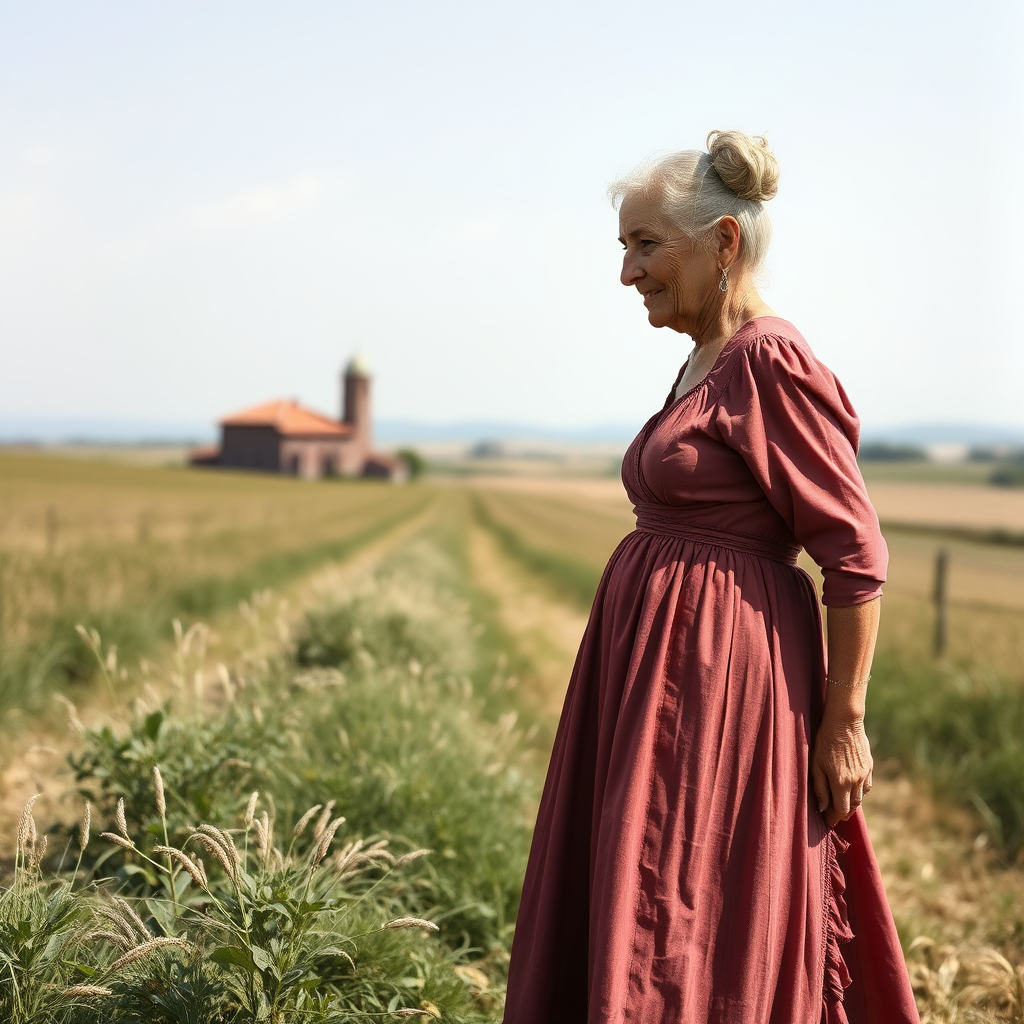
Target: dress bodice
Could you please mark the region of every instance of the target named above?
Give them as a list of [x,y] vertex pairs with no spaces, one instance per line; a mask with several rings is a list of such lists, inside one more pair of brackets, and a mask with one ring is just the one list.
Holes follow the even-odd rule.
[[856,460],[860,424],[839,381],[814,355],[795,327],[779,317],[760,317],[747,322],[726,345],[706,378],[677,399],[671,393],[663,409],[651,418],[629,448],[623,461],[623,483],[639,514],[661,505],[677,521],[724,531],[776,546],[803,546],[823,571],[825,604],[855,604],[876,597],[885,578],[887,551]]

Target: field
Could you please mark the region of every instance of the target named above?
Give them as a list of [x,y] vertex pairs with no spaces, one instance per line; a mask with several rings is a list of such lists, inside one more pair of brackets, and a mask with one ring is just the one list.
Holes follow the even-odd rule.
[[[9,887],[0,890],[0,1017],[14,1021],[173,1020],[499,1020],[507,955],[536,802],[565,684],[597,579],[609,553],[634,523],[625,495],[612,479],[473,476],[404,486],[294,480],[0,453],[0,593],[2,597],[0,853]],[[1024,556],[1021,494],[937,481],[871,481],[893,557],[868,716],[880,776],[867,811],[925,1021],[1024,1021]],[[932,572],[940,544],[950,556],[949,650],[942,660],[932,657]],[[92,820],[88,839],[81,828],[87,800]]]

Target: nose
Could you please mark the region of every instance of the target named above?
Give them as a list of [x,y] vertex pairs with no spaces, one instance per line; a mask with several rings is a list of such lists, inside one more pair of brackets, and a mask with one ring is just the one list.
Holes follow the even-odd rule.
[[623,261],[622,270],[620,276],[620,282],[625,286],[633,286],[644,274],[643,270],[639,267],[637,258],[634,253],[627,249],[623,257]]

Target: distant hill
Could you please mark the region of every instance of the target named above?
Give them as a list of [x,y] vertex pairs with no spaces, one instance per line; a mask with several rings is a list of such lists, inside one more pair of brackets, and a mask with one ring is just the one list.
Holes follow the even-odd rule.
[[[70,443],[113,444],[204,444],[216,441],[217,429],[213,422],[75,417],[0,417],[0,443],[24,442],[42,444]],[[642,424],[607,422],[575,427],[564,427],[533,423],[497,420],[460,420],[444,422],[392,419],[381,419],[374,425],[375,440],[384,445],[438,442],[539,441],[573,444],[628,444]],[[978,446],[1003,445],[1024,446],[1024,427],[937,422],[886,425],[864,424],[862,442],[925,446],[943,444]]]
[[966,445],[972,447],[982,447],[998,445],[1024,446],[1024,426],[1011,426],[991,424],[968,424],[937,421],[883,426],[865,424],[862,429],[862,442],[925,446],[938,445]]
[[374,434],[378,441],[388,443],[464,442],[469,443],[485,440],[496,441],[546,441],[585,444],[630,443],[642,424],[606,423],[580,427],[563,427],[508,421],[470,420],[437,423],[411,420],[382,420],[375,423]]
[[37,417],[0,417],[0,443],[65,444],[206,444],[216,440],[218,432],[213,422],[196,422],[75,417],[60,418]]

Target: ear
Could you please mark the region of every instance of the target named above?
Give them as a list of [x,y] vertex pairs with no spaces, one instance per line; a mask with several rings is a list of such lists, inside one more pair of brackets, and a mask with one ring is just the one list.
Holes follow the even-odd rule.
[[713,242],[713,249],[719,266],[728,269],[735,263],[739,256],[740,250],[740,228],[736,219],[730,216],[723,216],[716,226]]

